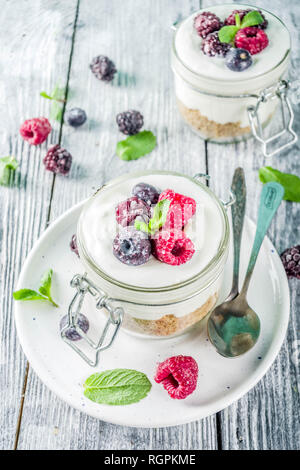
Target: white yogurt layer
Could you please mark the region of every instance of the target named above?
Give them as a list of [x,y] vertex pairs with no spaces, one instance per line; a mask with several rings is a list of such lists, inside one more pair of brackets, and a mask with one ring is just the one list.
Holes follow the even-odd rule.
[[[234,81],[251,79],[272,70],[278,63],[282,61],[290,47],[290,36],[288,30],[280,20],[272,14],[262,9],[260,9],[268,21],[268,26],[265,31],[269,39],[269,45],[261,52],[253,56],[253,63],[249,68],[242,72],[236,72],[232,71],[226,66],[224,58],[218,57],[210,57],[204,54],[201,50],[201,44],[203,40],[197,33],[193,25],[194,19],[199,12],[192,15],[182,22],[176,34],[175,45],[176,50],[179,57],[186,66],[194,72],[208,78]],[[213,6],[200,11],[209,11],[215,13],[223,22],[235,9],[257,9],[248,5],[241,4]]]
[[[126,180],[103,188],[88,204],[82,213],[79,224],[80,230],[80,242],[93,262],[105,273],[117,281],[130,285],[149,288],[156,288],[173,285],[187,280],[197,274],[206,267],[213,258],[217,255],[224,229],[224,223],[222,213],[215,200],[203,189],[197,183],[180,176],[155,174],[138,177],[130,177]],[[186,227],[187,233],[194,243],[196,251],[191,260],[180,266],[173,266],[160,262],[152,256],[148,262],[140,266],[129,266],[122,263],[114,256],[112,247],[114,238],[119,229],[115,219],[115,208],[118,203],[132,196],[132,189],[138,182],[145,182],[153,185],[161,190],[170,189],[195,199],[197,206],[196,213]]]

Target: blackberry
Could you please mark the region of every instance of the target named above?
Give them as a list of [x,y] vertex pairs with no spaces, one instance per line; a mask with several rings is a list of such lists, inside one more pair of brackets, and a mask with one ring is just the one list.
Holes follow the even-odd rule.
[[94,75],[100,80],[108,82],[113,80],[114,76],[117,71],[115,65],[108,57],[103,55],[99,55],[99,56],[93,58],[91,64],[90,63],[90,68]]
[[[82,339],[82,338],[79,333],[78,333],[74,327],[71,326],[64,332],[66,337],[71,341],[78,341]],[[77,320],[77,323],[81,330],[86,334],[89,329],[89,322],[86,316],[80,313]],[[64,315],[66,316],[63,316],[60,322],[60,331],[61,331],[67,326],[69,321],[68,316],[69,315]]]
[[209,34],[203,41],[201,46],[202,52],[206,55],[210,56],[225,57],[227,53],[231,48],[232,47],[230,44],[226,43],[221,43],[218,36],[218,32],[214,32],[214,33]]
[[252,64],[252,59],[251,55],[247,50],[239,48],[232,48],[227,54],[225,59],[225,63],[228,68],[233,71],[240,72],[245,70],[251,66]]
[[234,10],[229,17],[225,20],[224,24],[227,25],[236,25],[235,16],[236,14],[240,14],[239,15],[241,22],[242,20],[246,14],[252,11],[258,11],[261,15],[264,21],[259,25],[256,26],[260,28],[261,29],[266,29],[268,25],[268,21],[265,17],[260,10],[254,10],[249,9],[245,10]]
[[300,279],[300,245],[298,245],[291,248],[285,250],[281,255],[281,259],[288,277],[295,277],[299,279]]
[[149,260],[151,253],[151,243],[148,237],[144,232],[138,231],[132,226],[129,226],[119,232],[119,233],[115,238],[113,244],[113,253],[119,261],[127,265],[136,266],[144,264]]
[[116,207],[115,212],[116,210],[116,219],[118,224],[124,227],[128,226],[135,220],[137,216],[145,216],[149,218],[151,217],[151,210],[149,206],[142,200],[134,196],[124,201],[120,202]]
[[126,135],[132,135],[137,134],[142,127],[144,122],[143,123],[143,118],[142,114],[138,111],[134,110],[130,110],[120,113],[116,116],[116,121],[118,125],[120,131]]
[[211,33],[218,30],[222,27],[222,24],[220,20],[214,13],[208,12],[204,12],[202,13],[197,15],[194,19],[194,27],[197,31],[198,35],[204,39]]
[[72,252],[74,252],[79,258],[79,254],[77,242],[77,238],[76,234],[73,234],[70,242],[70,248]]
[[143,183],[142,182],[135,185],[132,190],[132,194],[147,203],[149,206],[157,204],[160,193],[155,187],[149,184]]
[[73,108],[71,109],[66,111],[64,116],[64,120],[66,124],[68,124],[73,127],[78,127],[82,125],[86,120],[87,116],[84,110],[79,108]]
[[59,173],[63,175],[67,175],[70,170],[72,162],[72,157],[70,153],[65,149],[61,148],[59,144],[57,144],[49,149],[46,155],[43,160],[46,170],[50,171],[54,173]]

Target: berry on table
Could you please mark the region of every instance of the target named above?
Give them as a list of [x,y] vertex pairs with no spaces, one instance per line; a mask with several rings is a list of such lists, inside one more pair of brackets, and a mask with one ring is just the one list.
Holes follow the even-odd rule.
[[126,135],[132,135],[137,134],[142,127],[144,122],[143,123],[143,118],[142,114],[138,111],[134,110],[130,110],[120,113],[116,116],[116,121],[118,125],[120,131]]
[[161,383],[172,399],[184,399],[189,395],[193,393],[197,386],[198,372],[198,366],[195,360],[190,356],[179,355],[177,356],[171,357],[158,365],[154,379],[157,383]]
[[228,68],[233,71],[240,72],[245,70],[251,66],[252,64],[252,59],[251,55],[247,50],[238,48],[232,48],[227,54],[225,58],[225,63]]
[[170,230],[171,231],[164,230],[157,232],[154,236],[152,240],[152,252],[155,257],[159,260],[167,264],[174,266],[178,266],[184,264],[191,259],[195,251],[193,243],[186,235],[183,231],[174,229]]
[[234,10],[225,21],[224,24],[227,25],[236,25],[235,15],[238,14],[240,18],[241,22],[244,17],[247,14],[252,11],[258,11],[261,15],[264,21],[260,24],[256,26],[261,29],[266,29],[268,25],[268,21],[260,10],[254,10],[248,9],[246,10]]
[[220,20],[214,13],[208,12],[204,12],[199,14],[194,18],[194,27],[197,31],[198,35],[204,39],[211,33],[218,30],[222,27],[222,24]]
[[91,64],[90,63],[90,68],[93,74],[100,80],[108,82],[113,80],[114,76],[117,71],[114,62],[111,61],[108,57],[103,55],[100,55],[93,58]]
[[68,174],[70,170],[72,162],[72,156],[67,150],[62,148],[57,144],[49,149],[46,155],[43,160],[46,170],[64,175]]
[[119,232],[115,238],[113,244],[113,253],[119,261],[125,264],[132,266],[138,266],[144,264],[149,260],[151,253],[151,243],[148,237],[145,233],[135,230],[134,226],[129,226]]
[[166,199],[171,201],[169,208],[168,213],[164,227],[170,229],[177,229],[181,230],[183,226],[185,226],[189,219],[195,214],[196,210],[196,202],[194,199],[175,192],[170,189],[165,189],[160,195],[158,201]]
[[[82,339],[80,335],[73,326],[69,326],[64,333],[67,339],[71,341],[78,341]],[[89,329],[89,322],[86,316],[80,313],[78,316],[77,323],[81,330],[86,334]],[[63,316],[60,322],[60,331],[61,331],[67,326],[69,321],[68,316],[69,315],[64,315],[66,316]]]
[[124,201],[120,202],[116,207],[115,212],[116,210],[116,219],[118,224],[125,227],[131,224],[138,216],[142,216],[151,217],[151,210],[149,206],[142,200],[135,196],[134,196]]
[[214,32],[214,33],[209,34],[203,41],[201,45],[201,49],[204,54],[212,57],[216,56],[217,57],[225,57],[227,53],[231,48],[232,46],[229,44],[224,42],[224,43],[220,42],[218,34],[218,32]]
[[20,133],[24,140],[28,141],[32,145],[38,145],[44,142],[47,138],[52,128],[50,123],[47,118],[42,117],[38,118],[34,118],[26,120],[20,127]]
[[64,115],[64,120],[66,124],[68,124],[73,127],[78,127],[82,125],[86,121],[87,117],[87,116],[84,110],[80,108],[74,108],[67,110]]
[[257,54],[267,47],[269,42],[268,37],[263,30],[256,27],[248,27],[240,29],[236,34],[235,37],[235,46],[238,48],[245,49],[250,52],[251,55]]
[[157,204],[159,197],[160,193],[154,186],[142,182],[135,185],[132,190],[132,194],[145,202],[150,206],[156,204]]
[[281,255],[281,259],[288,277],[294,277],[300,279],[300,245],[298,245],[291,248],[285,250]]
[[70,248],[72,252],[74,252],[79,258],[79,254],[77,242],[77,238],[76,234],[73,234],[70,242]]

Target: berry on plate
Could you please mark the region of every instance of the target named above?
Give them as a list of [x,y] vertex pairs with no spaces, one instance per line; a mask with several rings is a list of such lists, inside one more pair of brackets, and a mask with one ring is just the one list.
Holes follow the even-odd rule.
[[220,20],[214,13],[208,12],[204,12],[199,14],[194,18],[194,27],[198,34],[198,35],[204,39],[211,33],[220,29],[222,25],[222,24]]
[[[89,322],[86,316],[80,313],[78,317],[77,323],[81,330],[86,334],[89,329]],[[66,337],[71,341],[78,341],[82,339],[82,338],[79,333],[78,333],[74,327],[70,326],[65,332]],[[68,325],[68,315],[64,315],[66,316],[63,316],[60,322],[60,331]]]
[[136,231],[133,226],[129,226],[120,231],[114,240],[113,245],[113,253],[119,261],[127,265],[136,266],[144,264],[149,260],[151,253],[151,243],[147,235],[140,231]]
[[267,20],[260,10],[254,10],[249,9],[245,10],[234,10],[224,22],[225,25],[236,25],[236,22],[235,15],[238,14],[241,22],[244,17],[244,16],[252,11],[258,11],[261,15],[264,21],[260,25],[259,23],[258,28],[262,29],[266,29],[268,25],[268,21]]
[[160,193],[154,186],[142,182],[135,185],[132,190],[132,194],[145,202],[150,206],[154,204],[157,204],[159,197]]
[[87,116],[84,110],[80,108],[74,108],[70,109],[65,112],[64,119],[65,123],[66,123],[73,127],[78,127],[82,125],[86,121],[87,117]]
[[42,117],[40,118],[34,118],[26,120],[20,127],[20,133],[24,140],[28,141],[32,145],[38,145],[44,142],[47,138],[52,128],[50,123],[47,118]]
[[203,41],[201,45],[201,49],[204,54],[213,57],[213,56],[220,57],[225,57],[227,53],[231,48],[232,47],[229,43],[221,42],[220,42],[218,34],[218,31],[208,35]]
[[294,277],[300,279],[300,245],[297,245],[284,251],[281,255],[281,259],[288,277]]
[[62,148],[58,144],[51,147],[48,151],[46,155],[43,160],[46,170],[59,174],[66,175],[69,173],[71,167],[72,161],[72,156],[67,150]]
[[251,55],[257,54],[267,47],[269,42],[267,34],[263,30],[256,27],[248,27],[240,29],[236,34],[235,37],[235,46],[238,48],[245,49],[250,52]]
[[90,68],[92,72],[95,76],[97,78],[100,80],[108,82],[113,80],[114,76],[117,71],[115,65],[108,57],[103,55],[100,55],[93,58],[91,64],[90,63]]
[[154,236],[152,240],[152,252],[155,257],[159,260],[167,264],[174,266],[182,265],[189,261],[192,257],[195,251],[193,242],[188,238],[184,232],[180,230],[173,229],[169,231],[165,230],[157,232]]
[[252,64],[252,59],[251,55],[247,50],[238,48],[232,48],[227,54],[225,58],[225,63],[228,68],[233,71],[240,72],[245,70],[251,66]]
[[73,234],[70,242],[70,248],[72,252],[74,252],[79,258],[79,254],[77,242],[77,238],[76,234]]
[[149,206],[142,200],[135,196],[134,196],[124,201],[120,202],[115,208],[116,216],[117,223],[122,226],[125,227],[129,225],[139,216],[145,216],[149,218],[151,217],[151,210]]
[[172,399],[184,399],[189,395],[193,393],[197,386],[198,372],[198,366],[196,362],[192,357],[180,355],[178,356],[171,357],[158,365],[154,379],[157,383],[161,383]]
[[165,199],[170,200],[171,202],[166,220],[164,227],[170,229],[181,229],[196,212],[196,203],[194,199],[175,192],[170,189],[165,189],[160,195],[158,201],[161,201]]
[[129,110],[124,112],[120,113],[116,116],[116,121],[118,125],[120,131],[126,135],[133,135],[137,134],[142,127],[143,125],[143,118],[142,114],[138,111],[134,110]]

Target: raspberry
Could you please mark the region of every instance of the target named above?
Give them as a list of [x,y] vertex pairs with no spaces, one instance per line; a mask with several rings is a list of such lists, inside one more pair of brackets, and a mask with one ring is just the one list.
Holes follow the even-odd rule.
[[290,278],[293,277],[300,279],[300,245],[298,245],[291,248],[285,250],[281,255],[281,259],[288,277]]
[[264,31],[256,27],[249,27],[241,29],[237,32],[235,38],[235,47],[245,49],[249,51],[251,55],[257,54],[267,47],[269,42],[268,37]]
[[49,149],[46,155],[43,160],[46,170],[50,171],[54,173],[59,173],[65,175],[69,173],[71,167],[72,161],[72,156],[67,150],[62,148],[57,144]]
[[189,395],[193,393],[197,386],[198,370],[198,366],[196,362],[192,357],[180,355],[178,356],[171,357],[158,365],[154,379],[157,383],[161,383],[172,399],[184,399]]
[[237,14],[239,14],[241,22],[242,20],[246,14],[252,11],[259,11],[259,12],[264,20],[261,24],[257,26],[258,28],[262,29],[266,29],[268,25],[268,21],[267,20],[260,10],[253,10],[247,9],[249,10],[234,10],[229,17],[225,20],[224,24],[227,25],[236,25],[235,16]]
[[222,25],[221,21],[220,20],[214,13],[208,12],[204,12],[202,13],[197,15],[194,19],[194,27],[200,37],[205,38],[211,33],[220,29]]
[[[71,341],[78,341],[82,339],[80,335],[73,326],[69,326],[64,333],[67,338]],[[89,329],[89,322],[86,316],[80,313],[77,320],[77,323],[81,330],[86,334]],[[68,315],[64,315],[66,316],[63,316],[60,322],[60,331],[68,325],[69,321]]]
[[147,235],[143,232],[135,230],[134,226],[129,226],[124,229],[118,234],[114,240],[113,245],[113,253],[122,263],[133,266],[136,266],[144,264],[149,260],[151,253],[151,243]]
[[153,204],[157,204],[159,197],[160,192],[153,186],[149,184],[143,183],[142,182],[135,185],[132,190],[132,194],[145,202],[150,206]]
[[221,43],[218,36],[218,32],[216,32],[209,34],[203,41],[201,47],[202,52],[206,55],[210,56],[225,57],[227,53],[231,48],[231,45],[227,43]]
[[135,220],[137,216],[145,216],[149,218],[151,217],[151,210],[149,206],[142,200],[134,196],[119,203],[115,210],[116,212],[116,217],[117,223],[124,227],[129,225]]
[[143,118],[142,114],[138,111],[132,110],[130,110],[125,112],[119,113],[116,117],[116,121],[118,125],[120,131],[126,135],[132,135],[137,134],[142,127],[143,125]]
[[66,123],[73,127],[78,127],[82,125],[86,120],[87,116],[84,110],[80,108],[73,108],[71,109],[70,109],[65,112],[64,119],[65,123]]
[[167,199],[171,201],[166,221],[163,228],[174,229],[181,229],[196,212],[196,204],[195,200],[189,197],[176,193],[172,189],[167,189],[160,194],[158,201],[162,200]]
[[102,55],[93,58],[91,64],[90,63],[90,68],[94,75],[100,80],[108,82],[112,80],[113,80],[115,74],[117,70],[114,63],[107,57]]
[[155,257],[161,261],[172,266],[176,266],[184,264],[191,259],[195,251],[193,243],[186,235],[185,233],[179,230],[163,230],[156,233],[152,240],[152,252]]
[[24,140],[28,141],[32,145],[38,145],[44,142],[47,138],[52,129],[50,123],[47,118],[40,117],[42,118],[34,118],[26,120],[20,127],[20,133]]
[[79,253],[77,243],[77,239],[76,234],[73,234],[72,239],[71,237],[70,248],[72,252],[74,252],[79,258]]

